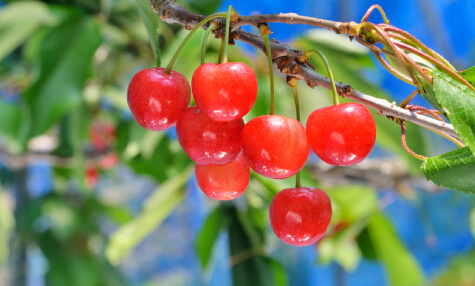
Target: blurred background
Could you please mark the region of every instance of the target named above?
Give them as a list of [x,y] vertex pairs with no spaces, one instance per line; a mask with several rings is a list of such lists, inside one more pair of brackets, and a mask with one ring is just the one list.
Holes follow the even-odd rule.
[[[442,189],[425,180],[419,163],[405,152],[400,143],[400,127],[395,123],[375,114],[377,129],[377,145],[368,159],[352,167],[339,168],[326,165],[312,155],[302,173],[303,185],[322,188],[331,196],[333,211],[332,222],[326,234],[316,245],[300,248],[289,246],[277,239],[268,225],[268,206],[275,192],[294,185],[294,178],[278,181],[254,175],[245,194],[232,202],[213,202],[199,190],[193,175],[193,164],[180,149],[173,129],[166,132],[151,132],[140,127],[133,119],[126,103],[126,90],[131,77],[141,69],[158,65],[165,66],[187,32],[179,25],[169,25],[158,21],[145,0],[74,0],[14,1],[0,0],[0,285],[56,286],[125,285],[475,285],[475,212],[473,195]],[[262,1],[187,0],[179,2],[192,11],[203,14],[226,10],[230,3],[240,15],[290,12],[332,20],[359,22],[369,6],[376,3],[382,6],[392,24],[409,32],[453,63],[459,71],[475,65],[475,0],[349,1],[344,0]],[[299,50],[320,49],[327,56],[337,81],[342,81],[367,94],[400,102],[415,89],[394,78],[381,68],[368,50],[344,36],[302,25],[271,24],[272,37]],[[268,112],[269,86],[267,61],[262,53],[242,43],[229,48],[229,60],[245,62],[255,70],[259,83],[258,101],[246,120]],[[455,149],[455,144],[408,123],[408,144],[416,153],[433,156]],[[200,62],[200,47],[203,34],[201,30],[187,44],[173,68],[190,79]],[[301,83],[299,87],[303,124],[312,110],[332,104],[330,93],[317,87],[312,89]],[[294,117],[293,97],[283,75],[276,75],[277,114]],[[206,61],[217,62],[220,41],[212,39],[206,51]],[[310,60],[322,74],[327,75],[322,64],[316,57]],[[380,24],[382,19],[375,11],[369,20]],[[414,104],[428,106],[422,99],[416,98]]]

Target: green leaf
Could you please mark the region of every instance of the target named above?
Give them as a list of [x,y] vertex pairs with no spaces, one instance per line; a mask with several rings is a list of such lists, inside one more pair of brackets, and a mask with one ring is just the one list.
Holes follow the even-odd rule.
[[460,75],[470,83],[470,84],[475,85],[475,66],[466,70],[459,72]]
[[362,255],[367,259],[372,260],[377,260],[377,255],[372,241],[367,229],[366,228],[358,235],[357,240],[358,246],[360,250]]
[[335,208],[334,220],[342,221],[348,224],[351,224],[360,220],[366,218],[376,210],[378,209],[378,200],[375,189],[362,185],[350,185],[348,186],[343,186],[334,188],[327,192],[332,202],[332,207]]
[[155,14],[147,0],[136,0],[137,7],[139,11],[141,17],[146,29],[155,58],[156,62],[155,63],[157,67],[160,66],[161,59],[160,58],[159,36],[158,32],[159,26],[159,19],[157,14]]
[[[278,267],[276,262],[263,255],[263,246],[254,244],[253,234],[249,233],[251,225],[245,226],[243,223],[243,214],[239,214],[237,210],[234,206],[229,206],[226,210],[230,219],[229,228],[229,240],[231,260],[233,280],[233,286],[260,286],[285,285],[286,278],[282,267]],[[252,231],[258,232],[262,232],[258,227],[254,227]]]
[[319,262],[324,263],[328,263],[332,261],[336,262],[348,272],[355,270],[359,263],[361,258],[361,252],[355,240],[356,235],[359,233],[366,223],[367,222],[362,220],[358,223],[353,224],[349,227],[335,235],[329,238],[325,238],[320,241],[318,245],[319,255]]
[[21,122],[21,110],[17,105],[13,104],[9,104],[3,101],[0,101],[0,112],[1,116],[0,125],[0,133],[5,136],[8,136],[12,138],[16,138],[18,136],[18,132],[20,128]]
[[420,268],[414,258],[399,239],[390,223],[382,214],[378,212],[371,217],[368,223],[367,229],[377,255],[383,264],[388,276],[390,284],[394,286],[416,286],[425,285],[425,280]]
[[424,161],[421,166],[427,179],[433,181],[435,184],[467,193],[475,193],[475,160],[474,156],[468,147],[464,147],[438,156],[427,158]]
[[14,224],[14,217],[11,209],[7,202],[1,187],[0,188],[0,266],[4,265],[8,259],[9,247],[10,235],[13,230]]
[[206,269],[210,260],[214,244],[219,234],[222,227],[221,218],[220,214],[219,209],[217,209],[209,215],[197,236],[195,243],[195,249],[199,259],[202,267]]
[[213,13],[218,9],[221,2],[221,0],[187,0],[187,8],[194,12],[205,15],[209,15]]
[[219,235],[220,231],[226,226],[226,212],[223,212],[221,206],[212,211],[208,216],[200,230],[195,241],[195,245],[196,253],[198,257],[203,268],[206,269],[210,260],[214,244]]
[[54,18],[47,5],[43,3],[35,1],[22,1],[20,2],[13,2],[0,10],[0,61],[13,51],[25,41],[43,24],[49,24],[54,23]]
[[271,271],[272,275],[273,282],[275,286],[284,286],[289,285],[287,277],[286,272],[282,264],[275,260],[270,257],[265,257],[265,259],[269,266]]
[[29,131],[22,136],[31,137],[43,133],[59,120],[64,115],[80,105],[84,84],[89,75],[91,61],[96,50],[101,42],[101,38],[97,23],[91,18],[81,18],[78,20],[67,22],[51,30],[42,42],[40,56],[37,60],[40,65],[40,72],[38,80],[23,94],[29,111],[29,127]]
[[184,187],[193,169],[192,167],[188,167],[179,175],[169,179],[155,190],[146,201],[140,214],[132,221],[122,226],[112,234],[106,249],[106,256],[112,264],[118,264],[143,238],[160,225],[163,220],[169,215],[182,200],[184,196]]
[[[325,263],[334,261],[341,265],[347,271],[353,271],[358,265],[362,254],[356,239],[365,228],[368,222],[368,218],[374,214],[379,208],[376,190],[366,186],[349,185],[333,188],[327,192],[332,202],[332,207],[333,211],[332,218],[332,225],[337,225],[333,229],[337,232],[332,236],[326,237],[319,243],[319,261]],[[338,225],[344,225],[340,231]]]
[[445,115],[445,111],[437,100],[437,96],[434,89],[429,83],[424,80],[416,73],[416,77],[424,90],[422,91],[419,90],[420,95],[432,106],[441,112]]
[[435,92],[438,100],[446,112],[448,118],[453,125],[455,130],[470,149],[473,154],[475,154],[475,92],[465,85],[453,79],[448,75],[438,70],[433,70],[433,83]]

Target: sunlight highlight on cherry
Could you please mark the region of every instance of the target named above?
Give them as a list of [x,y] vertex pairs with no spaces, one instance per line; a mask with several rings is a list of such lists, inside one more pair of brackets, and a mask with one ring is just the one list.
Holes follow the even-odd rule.
[[196,106],[192,106],[185,110],[178,119],[176,126],[177,137],[180,144],[185,153],[195,162],[202,165],[207,165],[214,164],[218,165],[227,164],[238,156],[241,151],[240,138],[241,132],[244,126],[243,118],[233,121],[221,122],[213,120],[207,116]]
[[207,63],[202,65],[194,72],[191,85],[194,98],[199,108],[211,118],[218,121],[228,121],[240,119],[249,112],[254,104],[257,96],[257,79],[255,73],[250,67],[243,63],[237,62],[229,62],[221,64]]
[[302,188],[289,188],[281,191],[275,195],[270,205],[269,214],[271,226],[275,234],[283,241],[288,244],[295,246],[307,246],[315,243],[323,236],[329,225],[332,214],[331,202],[327,194],[320,189],[304,187]]
[[136,121],[145,128],[154,131],[161,131],[166,130],[175,125],[178,118],[183,111],[187,108],[190,103],[191,93],[190,86],[186,78],[180,73],[173,71],[169,74],[164,74],[164,68],[153,68],[139,71],[132,79],[129,85],[127,93],[127,101],[130,109]]
[[243,153],[252,169],[259,174],[266,177],[277,179],[282,179],[287,178],[297,173],[305,165],[309,151],[309,147],[306,135],[305,130],[301,123],[294,119],[277,115],[266,115],[257,117],[248,122],[244,128],[241,135],[241,141]]
[[375,143],[376,135],[376,128],[374,120],[371,113],[364,105],[357,103],[344,103],[315,110],[308,118],[306,127],[308,140],[312,148],[318,157],[327,163],[333,165],[345,166],[355,164],[365,159],[371,151]]

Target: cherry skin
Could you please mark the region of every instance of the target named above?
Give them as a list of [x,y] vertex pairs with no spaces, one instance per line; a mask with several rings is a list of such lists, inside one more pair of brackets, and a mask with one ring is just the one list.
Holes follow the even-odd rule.
[[241,144],[243,153],[252,169],[259,174],[263,176],[275,179],[282,179],[287,178],[297,173],[305,164],[309,151],[309,147],[306,136],[305,130],[301,123],[294,119],[276,115],[266,115],[257,117],[248,122],[244,128],[241,135]]
[[366,158],[374,146],[376,137],[376,128],[374,120],[369,110],[364,105],[357,103],[345,103],[315,110],[309,117],[306,126],[309,143],[317,156],[328,164],[344,166],[355,164]]
[[208,165],[212,164],[219,165],[227,164],[238,156],[241,151],[240,139],[240,135],[244,125],[243,119],[239,119],[234,121],[222,122],[212,120],[207,116],[195,105],[186,109],[179,118],[176,125],[176,132],[179,143],[186,154],[195,162],[202,165]]
[[133,77],[129,85],[127,93],[127,99],[129,107],[136,121],[145,128],[154,131],[162,131],[170,128],[175,125],[179,116],[190,104],[191,93],[190,86],[186,78],[180,73],[173,71],[169,74],[164,74],[164,68],[149,68],[140,71]]
[[254,104],[257,94],[257,79],[255,73],[250,67],[243,63],[237,62],[229,62],[221,64],[207,63],[202,65],[194,72],[191,85],[194,98],[199,108],[211,118],[218,121],[228,121],[240,119],[249,112]]
[[197,164],[195,168],[195,173],[198,185],[205,194],[210,197],[217,200],[231,200],[241,195],[247,187],[250,179],[250,168],[242,154],[242,153],[232,161],[224,165],[201,165]]
[[282,190],[275,195],[270,205],[269,215],[272,228],[275,234],[283,241],[288,244],[295,246],[307,246],[315,243],[323,236],[329,225],[332,213],[331,202],[327,194],[320,189],[303,187],[304,188],[290,188]]

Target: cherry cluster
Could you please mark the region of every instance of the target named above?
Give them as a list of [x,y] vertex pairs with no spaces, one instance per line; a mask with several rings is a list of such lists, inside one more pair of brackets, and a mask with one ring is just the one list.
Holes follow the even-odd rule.
[[[167,73],[164,68],[145,69],[137,73],[130,82],[127,95],[128,104],[136,121],[145,128],[155,131],[165,130],[175,125],[178,140],[183,150],[196,164],[195,173],[198,184],[205,194],[217,200],[229,200],[240,196],[246,189],[250,179],[250,169],[263,176],[275,179],[284,179],[296,174],[305,164],[309,154],[310,146],[321,159],[332,165],[350,165],[361,161],[369,154],[375,142],[375,124],[369,110],[361,104],[353,103],[340,104],[314,111],[308,119],[306,129],[298,120],[278,115],[265,115],[254,118],[245,124],[243,118],[251,109],[257,97],[258,84],[254,71],[247,65],[237,62],[202,64],[193,74],[191,86],[183,75],[174,71]],[[330,222],[332,210],[329,196],[320,189],[296,187],[282,190],[273,198],[270,208],[270,219],[273,230],[280,239],[291,245],[301,246],[313,244],[324,234]],[[192,92],[197,105],[189,107]]]

